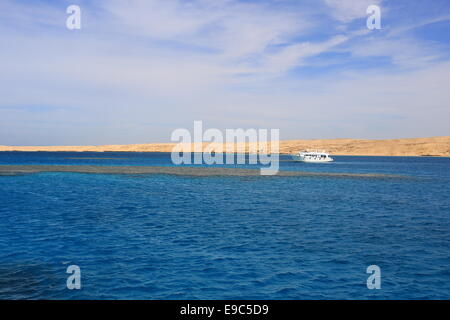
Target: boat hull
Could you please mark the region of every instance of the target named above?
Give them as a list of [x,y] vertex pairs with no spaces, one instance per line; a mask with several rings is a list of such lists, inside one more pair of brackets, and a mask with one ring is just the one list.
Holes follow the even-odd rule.
[[309,163],[324,163],[331,162],[335,161],[333,159],[319,160],[312,160],[301,159],[297,160],[297,161]]
[[292,155],[293,160],[301,162],[310,163],[326,163],[333,162],[334,160],[333,158],[329,157],[328,157],[324,159],[319,160],[315,159],[309,159],[296,155]]

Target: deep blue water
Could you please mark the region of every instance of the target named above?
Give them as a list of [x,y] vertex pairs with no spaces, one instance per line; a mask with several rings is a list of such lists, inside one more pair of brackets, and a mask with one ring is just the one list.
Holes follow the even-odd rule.
[[[114,175],[48,172],[14,176],[0,176],[0,298],[29,299],[301,299],[450,299],[450,158],[398,157],[341,157],[331,164],[307,164],[289,161],[289,157],[281,157],[281,169],[320,172],[376,173],[400,175],[386,178],[296,177],[201,177],[161,175]],[[0,164],[172,165],[169,154],[143,153],[34,153],[0,152]],[[66,267],[73,264],[81,268],[82,290],[66,289]],[[374,264],[381,268],[381,290],[368,290],[366,267]]]

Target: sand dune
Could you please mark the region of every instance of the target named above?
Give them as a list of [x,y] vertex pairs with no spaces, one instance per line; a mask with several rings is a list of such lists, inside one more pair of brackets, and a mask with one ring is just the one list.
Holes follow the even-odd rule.
[[280,144],[280,153],[289,153],[293,151],[308,148],[312,148],[325,149],[332,154],[339,155],[361,155],[384,156],[450,156],[450,135],[443,137],[419,138],[380,140],[367,140],[345,139],[321,140],[302,140],[282,141]]
[[[280,153],[291,154],[303,149],[323,149],[329,152],[333,155],[362,155],[385,156],[450,156],[450,136],[443,137],[417,138],[382,140],[337,139],[311,140],[290,140],[280,141]],[[142,152],[171,152],[175,144],[171,143],[152,143],[148,144],[114,145],[86,146],[0,146],[0,151],[71,151],[80,152],[87,151],[104,152],[111,151]],[[248,144],[243,147],[247,152],[254,150],[258,151],[258,147],[254,144]],[[220,145],[224,150],[231,145]],[[204,143],[203,148],[209,144]]]

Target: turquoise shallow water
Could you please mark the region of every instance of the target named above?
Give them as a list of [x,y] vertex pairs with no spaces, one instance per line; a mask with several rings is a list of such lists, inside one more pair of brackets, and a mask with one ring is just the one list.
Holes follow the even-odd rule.
[[[377,173],[399,176],[386,178],[312,177],[198,177],[163,175],[117,175],[49,172],[0,177],[0,298],[59,299],[330,299],[450,299],[450,158],[382,157],[337,157],[333,164],[307,164],[289,161],[289,157],[281,157],[281,170],[318,172]],[[0,152],[0,164],[119,165],[172,166],[169,154],[143,153],[34,153]],[[67,290],[65,269],[73,263],[81,268],[82,290]],[[382,274],[380,291],[366,288],[366,267],[373,264],[379,265]]]

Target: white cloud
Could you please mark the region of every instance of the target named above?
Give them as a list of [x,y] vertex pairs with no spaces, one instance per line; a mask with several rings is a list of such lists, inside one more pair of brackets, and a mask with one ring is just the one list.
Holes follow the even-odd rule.
[[410,38],[366,38],[352,45],[349,49],[353,56],[361,58],[370,57],[384,57],[389,59],[392,64],[401,68],[422,68],[431,64],[442,57],[441,50],[435,46],[434,42],[424,43],[425,42],[419,43]]
[[331,8],[331,15],[337,20],[344,23],[347,23],[355,19],[356,19],[368,16],[367,15],[366,11],[369,5],[379,5],[383,0],[324,0],[327,5]]
[[326,52],[332,48],[347,41],[349,37],[343,36],[337,36],[325,41],[317,43],[305,42],[288,46],[279,52],[278,53],[266,56],[264,60],[265,71],[269,70],[275,73],[280,72],[284,72],[295,66],[304,65],[304,59],[313,56]]
[[[65,29],[65,10],[44,7],[24,6],[5,0],[0,7],[0,30],[2,48],[0,55],[0,145],[14,140],[17,144],[136,143],[167,140],[173,127],[189,127],[195,119],[205,120],[208,126],[225,127],[281,127],[282,138],[349,137],[390,137],[414,135],[443,135],[447,127],[443,122],[450,116],[448,108],[449,98],[445,85],[449,82],[450,67],[447,63],[434,61],[443,51],[434,46],[427,48],[410,34],[398,34],[394,37],[380,32],[375,36],[366,30],[338,32],[332,27],[324,31],[319,27],[334,25],[330,20],[314,20],[313,8],[272,6],[267,2],[240,2],[229,0],[174,1],[103,1],[95,4],[103,10],[92,11],[82,6],[83,29],[73,32]],[[351,64],[331,72],[322,66],[323,75],[304,73],[302,69],[293,75],[289,73],[294,67],[309,66],[310,58],[336,53],[351,54],[361,60],[370,57],[386,56],[394,62],[391,70],[371,68],[353,71]],[[345,0],[344,3],[351,11],[339,11],[334,2],[329,2],[337,20],[347,22],[361,14]],[[40,106],[62,107],[31,113],[29,108]],[[333,62],[328,66],[334,67],[340,63],[339,57],[335,55]],[[412,130],[418,123],[424,123],[416,132]]]
[[227,58],[242,58],[249,55],[262,53],[268,46],[289,41],[292,36],[297,36],[312,27],[315,23],[301,11],[292,11],[285,9],[276,9],[263,2],[255,3],[244,3],[236,1],[212,1],[208,0],[194,1],[167,0],[163,1],[154,0],[146,1],[139,0],[131,2],[113,1],[103,2],[104,10],[112,14],[118,27],[123,32],[129,32],[135,35],[140,34],[156,39],[175,42],[215,50]]

